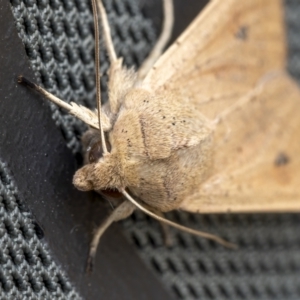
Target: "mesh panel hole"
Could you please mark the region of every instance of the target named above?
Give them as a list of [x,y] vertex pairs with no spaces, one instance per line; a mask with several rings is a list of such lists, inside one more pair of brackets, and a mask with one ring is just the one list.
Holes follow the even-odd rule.
[[26,54],[29,59],[35,59],[37,57],[37,53],[32,47],[29,41],[24,41],[24,46]]
[[224,269],[223,269],[221,264],[219,263],[221,262],[213,261],[214,271],[218,276],[223,276],[225,273]]
[[183,295],[179,288],[177,287],[179,286],[173,285],[172,284],[171,288],[176,296],[177,296],[178,299],[184,299]]
[[42,85],[46,88],[44,89],[49,89],[52,85],[50,81],[50,79],[49,75],[47,71],[43,69],[41,69],[40,72],[40,78]]
[[[127,36],[127,32],[126,28],[119,26],[114,29],[115,30],[115,34],[118,36],[121,41],[121,43],[125,43]],[[122,56],[126,57],[125,55]]]
[[211,288],[206,285],[204,285],[203,288],[204,293],[208,299],[216,299],[214,294],[211,289]]
[[56,85],[60,91],[62,91],[67,87],[68,83],[66,80],[63,79],[60,73],[60,72],[55,71],[54,74],[54,79],[53,77],[54,81],[55,79]]
[[198,294],[195,289],[191,284],[187,284],[187,287],[191,296],[195,299],[198,299]]
[[79,88],[79,83],[77,79],[73,73],[69,72],[68,74],[70,85],[71,86],[73,90],[78,90]]
[[36,28],[35,27],[32,22],[33,21],[31,21],[26,17],[24,17],[23,22],[24,30],[27,35],[32,35],[35,31]]
[[181,234],[176,234],[176,238],[179,246],[184,249],[187,249],[188,247],[188,246],[185,240]]
[[0,197],[0,202],[3,206],[4,209],[8,212],[12,212],[16,205],[15,204],[13,200],[13,196],[12,198],[11,195],[6,195],[8,194],[1,196]]
[[64,9],[67,13],[71,11],[72,9],[72,2],[68,0],[63,0],[61,1]]
[[57,276],[57,282],[60,286],[63,292],[66,293],[70,292],[71,288],[70,284],[69,284],[65,278],[64,278],[59,274],[55,275]]
[[[62,51],[58,48],[58,45],[54,44],[52,44],[52,51],[53,57],[56,61],[58,63],[62,63],[64,59]],[[57,71],[56,71],[56,73],[61,73]]]
[[197,250],[197,251],[201,252],[199,251],[203,252],[204,250],[204,248],[202,242],[203,240],[198,238],[194,236],[193,235],[192,240]]
[[143,247],[140,240],[136,234],[134,233],[131,234],[132,240],[137,247],[137,248],[142,249]]
[[251,284],[250,283],[249,288],[251,293],[254,298],[254,299],[258,299],[261,298],[262,295],[261,294],[258,289],[257,289],[255,285]]
[[144,39],[149,43],[153,43],[154,37],[154,36],[150,34],[149,30],[145,29],[147,28],[142,28],[142,31],[141,32]]
[[20,256],[20,252],[19,254],[15,249],[10,246],[9,246],[7,250],[8,251],[8,255],[11,259],[11,260],[15,266],[17,266],[22,262],[22,258],[23,258],[21,254]]
[[221,247],[219,244],[214,241],[210,240],[206,240],[206,242],[208,245],[208,246],[211,250],[215,250]]
[[228,266],[230,270],[233,274],[239,274],[240,272],[240,271],[236,264],[234,264],[236,263],[230,260],[228,260]]
[[209,273],[209,269],[208,268],[205,264],[204,261],[200,260],[198,260],[197,263],[198,267],[200,272],[204,274],[208,274]]
[[49,0],[49,4],[50,8],[52,8],[54,11],[58,9],[59,7],[59,0]]
[[43,19],[41,19],[41,16],[37,16],[36,19],[37,29],[42,36],[45,36],[48,32],[47,27],[46,27]]
[[286,298],[290,296],[290,292],[289,291],[285,285],[281,285],[280,288],[281,294]]
[[[87,65],[91,60],[92,59],[91,54],[90,54],[81,47],[79,47],[78,50],[78,54],[80,59],[83,63]],[[86,75],[84,72],[83,75],[87,78],[88,78],[87,76],[91,77],[93,75]],[[92,82],[92,87],[94,87],[94,85]]]
[[265,261],[262,261],[260,260],[258,265],[261,273],[266,273],[270,271],[268,266],[267,265]]
[[181,216],[177,211],[173,211],[175,212],[172,212],[169,214],[171,219],[172,219],[177,223],[182,224],[182,221]]
[[45,47],[41,44],[40,43],[38,50],[39,55],[42,61],[42,62],[46,64],[47,63],[51,60],[51,55],[46,47]]
[[218,289],[223,298],[227,299],[231,299],[230,293],[228,291],[224,285],[220,284],[218,285]]
[[186,260],[182,259],[182,263],[187,273],[192,276],[194,273],[193,268],[192,270],[191,264],[189,264]]
[[25,225],[23,221],[24,220],[20,220],[19,227],[19,229],[22,235],[25,240],[30,240],[32,238],[33,234],[32,229]]
[[38,239],[43,239],[44,237],[44,232],[42,228],[41,228],[37,222],[33,221],[32,223],[34,227],[35,234],[37,235]]
[[133,2],[126,2],[124,3],[125,7],[125,9],[132,17],[136,17],[134,16],[138,15],[138,13],[136,5],[135,6]]
[[32,252],[28,246],[26,245],[24,245],[22,251],[23,249],[23,254],[26,261],[29,265],[33,265],[36,264],[36,260]]
[[296,292],[300,299],[300,284],[298,287],[297,285]]
[[188,217],[188,221],[194,224],[198,225],[198,223],[196,219],[196,216],[193,214],[189,214]]
[[149,233],[148,231],[147,236],[148,241],[152,247],[157,248],[158,246],[158,244],[154,237],[150,234],[152,233]]
[[245,294],[242,290],[241,287],[237,286],[235,286],[234,289],[237,296],[241,299],[247,299],[246,295]]
[[104,1],[105,5],[106,10],[107,8],[108,13],[112,11],[119,17],[121,17],[124,12],[124,6],[122,1],[113,1],[112,4],[109,5],[108,1]]
[[266,285],[266,286],[265,290],[267,295],[272,299],[276,299],[278,298],[276,293],[273,288],[274,287],[269,286],[271,285]]
[[163,274],[163,271],[160,265],[156,260],[155,258],[151,258],[151,263],[154,268],[159,274]]
[[179,271],[177,267],[174,263],[169,257],[168,259],[167,257],[166,262],[170,271],[172,271],[172,273],[178,273]]
[[12,279],[14,283],[14,284],[19,291],[23,291],[26,290],[27,287],[26,284],[23,279],[18,273],[14,272],[12,274]]
[[41,283],[37,281],[38,280],[31,275],[34,275],[29,273],[28,278],[28,282],[30,285],[33,291],[36,293],[40,292],[42,288],[42,284]]
[[[81,0],[75,0],[74,3],[76,7],[79,12],[84,12],[86,8],[86,3]],[[87,3],[90,4],[90,2]]]
[[8,235],[12,238],[16,238],[18,235],[17,231],[14,225],[11,221],[10,219],[6,218],[3,221],[4,227]]
[[68,38],[70,38],[70,39],[75,37],[76,33],[75,32],[75,28],[72,27],[70,23],[66,20],[63,21],[64,31]]
[[43,274],[42,277],[42,281],[46,289],[50,292],[54,292],[56,289],[55,285],[54,285],[52,280],[47,274]]
[[47,4],[48,4],[48,1],[42,0],[36,0],[37,7],[41,10],[45,9]]
[[4,292],[8,292],[11,288],[13,284],[2,272],[1,268],[0,271],[0,291],[2,288]]
[[271,237],[267,239],[266,243],[268,248],[270,249],[274,249],[277,245],[275,244],[277,244],[275,240]]
[[249,261],[244,261],[244,263],[243,267],[247,273],[247,274],[252,275],[253,275],[255,271],[254,271],[253,267]]
[[300,265],[298,261],[292,261],[294,260],[288,262],[286,267],[287,271],[290,270],[290,272],[296,272],[296,273],[300,271]]
[[38,251],[38,255],[37,255],[41,261],[42,264],[46,267],[48,267],[51,263],[51,261],[47,254],[46,254],[42,248],[39,248]]
[[70,65],[72,66],[72,65],[76,64],[76,63],[78,59],[78,58],[75,51],[74,50],[69,47],[71,46],[67,46],[65,50],[66,56]]
[[89,76],[90,75],[82,74],[81,79],[81,81],[83,85],[85,90],[89,92],[93,91],[94,87],[95,84],[93,80],[90,80]]
[[0,265],[2,265],[6,263],[7,261],[5,257],[4,256],[3,252],[1,250],[0,253]]
[[81,21],[79,19],[76,23],[76,30],[80,38],[84,39],[85,38],[86,38],[89,33],[89,31],[87,27],[83,26],[82,25]]
[[202,219],[203,219],[203,225],[206,227],[212,227],[214,222],[213,221],[212,216],[206,215],[204,215]]

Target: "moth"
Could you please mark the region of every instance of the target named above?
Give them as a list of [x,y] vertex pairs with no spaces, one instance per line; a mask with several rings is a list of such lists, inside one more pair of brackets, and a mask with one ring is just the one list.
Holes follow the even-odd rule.
[[[184,227],[163,218],[162,213],[177,209],[198,213],[273,212],[300,211],[300,97],[299,88],[286,72],[286,47],[283,14],[283,3],[279,0],[226,0],[213,0],[207,6],[168,50],[161,56],[162,51],[170,35],[173,20],[171,0],[164,0],[165,19],[161,36],[150,55],[138,72],[125,68],[115,53],[105,10],[100,0],[96,4],[94,0],[93,5],[96,41],[96,58],[97,110],[93,111],[74,103],[68,104],[20,76],[19,81],[36,90],[86,123],[91,128],[83,135],[82,140],[86,164],[75,173],[73,183],[81,191],[95,190],[114,203],[116,207],[96,232],[91,245],[90,262],[94,256],[101,236],[111,223],[127,217],[137,208],[162,222],[197,235],[214,240],[230,248],[234,245],[216,236]],[[104,37],[110,60],[108,89],[109,101],[101,107],[100,93],[98,12],[100,12]]]

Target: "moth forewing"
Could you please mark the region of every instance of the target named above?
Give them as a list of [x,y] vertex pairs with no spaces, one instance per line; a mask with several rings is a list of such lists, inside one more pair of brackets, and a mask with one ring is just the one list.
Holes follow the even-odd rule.
[[198,107],[201,113],[212,119],[250,91],[265,74],[274,70],[284,70],[286,63],[286,45],[285,38],[282,1],[278,0],[248,0],[244,1],[232,0],[225,1],[216,0],[210,2],[178,39],[162,56],[145,78],[144,85],[155,91],[163,89],[180,91],[182,98],[188,98],[191,103]]
[[[221,212],[291,212],[300,211],[300,194],[299,190],[300,182],[300,92],[298,87],[285,72],[280,72],[265,79],[256,87],[256,91],[248,93],[248,100],[239,109],[235,111],[216,127],[215,140],[219,145],[214,157],[214,166],[210,177],[202,183],[197,192],[188,196],[181,205],[180,209],[196,212],[206,213]],[[231,130],[228,139],[224,142],[224,136],[228,126]]]
[[[300,145],[300,127],[296,125],[300,115],[300,96],[295,83],[284,72],[286,61],[286,47],[283,15],[284,11],[282,1],[278,0],[226,1],[216,0],[211,2],[180,37],[158,61],[145,78],[144,86],[157,92],[165,90],[175,91],[179,94],[211,121],[214,131],[213,162],[210,169],[210,176],[198,184],[198,191],[187,196],[180,205],[181,209],[196,212],[209,212],[296,211],[300,211],[300,196],[297,188],[300,178],[300,169],[298,165],[298,158],[294,157],[298,150],[294,145]],[[279,157],[284,157],[288,164],[275,167]],[[292,158],[286,153],[293,153]]]

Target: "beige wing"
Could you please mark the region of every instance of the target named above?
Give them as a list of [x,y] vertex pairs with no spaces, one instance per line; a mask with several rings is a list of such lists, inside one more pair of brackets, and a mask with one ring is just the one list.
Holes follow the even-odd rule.
[[204,213],[213,212],[273,212],[300,211],[300,92],[298,87],[285,73],[268,75],[252,90],[245,95],[235,109],[225,117],[223,122],[217,126],[215,133],[216,142],[214,167],[210,178],[201,185],[198,192],[185,198],[180,208],[187,211]]
[[205,183],[200,183],[198,192],[184,199],[180,208],[187,211],[204,213],[215,212],[235,212],[300,211],[300,93],[297,86],[284,72],[286,61],[286,48],[283,16],[284,10],[280,0],[215,0],[210,3],[175,43],[158,61],[145,79],[144,84],[153,90],[167,89],[176,90],[191,101],[202,113],[212,120],[219,116],[223,117],[215,130],[214,167],[211,171],[211,175]]
[[177,90],[186,98],[197,105],[201,104],[201,111],[212,119],[220,112],[233,103],[252,88],[264,74],[272,70],[281,69],[285,67],[286,58],[285,39],[283,20],[283,8],[280,0],[214,0],[206,7],[178,39],[157,62],[144,80],[144,85],[152,90],[166,89]]

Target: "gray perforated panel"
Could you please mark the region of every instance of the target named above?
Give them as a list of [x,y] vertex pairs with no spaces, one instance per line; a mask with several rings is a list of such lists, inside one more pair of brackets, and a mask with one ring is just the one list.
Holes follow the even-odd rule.
[[20,299],[24,300],[45,299],[81,299],[73,287],[68,280],[65,274],[56,263],[52,259],[47,248],[44,243],[39,240],[43,237],[42,232],[29,211],[24,207],[24,203],[18,198],[18,188],[4,162],[0,161],[0,261],[0,299],[5,300]]
[[[12,10],[16,19],[16,25],[31,64],[37,78],[38,83],[54,94],[67,102],[73,101],[88,107],[95,107],[94,51],[93,22],[90,5],[90,1],[70,0],[39,1],[33,0],[11,0]],[[144,18],[140,11],[136,1],[132,0],[124,0],[112,1],[104,1],[110,19],[113,25],[111,29],[114,43],[118,55],[122,56],[126,65],[131,66],[138,66],[147,54],[155,40],[155,33],[150,21]],[[72,150],[74,154],[79,153],[80,149],[79,135],[87,128],[82,122],[60,110],[51,103],[52,117],[60,128],[66,140],[67,146]],[[101,71],[102,75],[101,88],[103,92],[103,101],[106,97],[106,89],[108,62],[106,58],[106,53],[102,42],[101,51]]]

